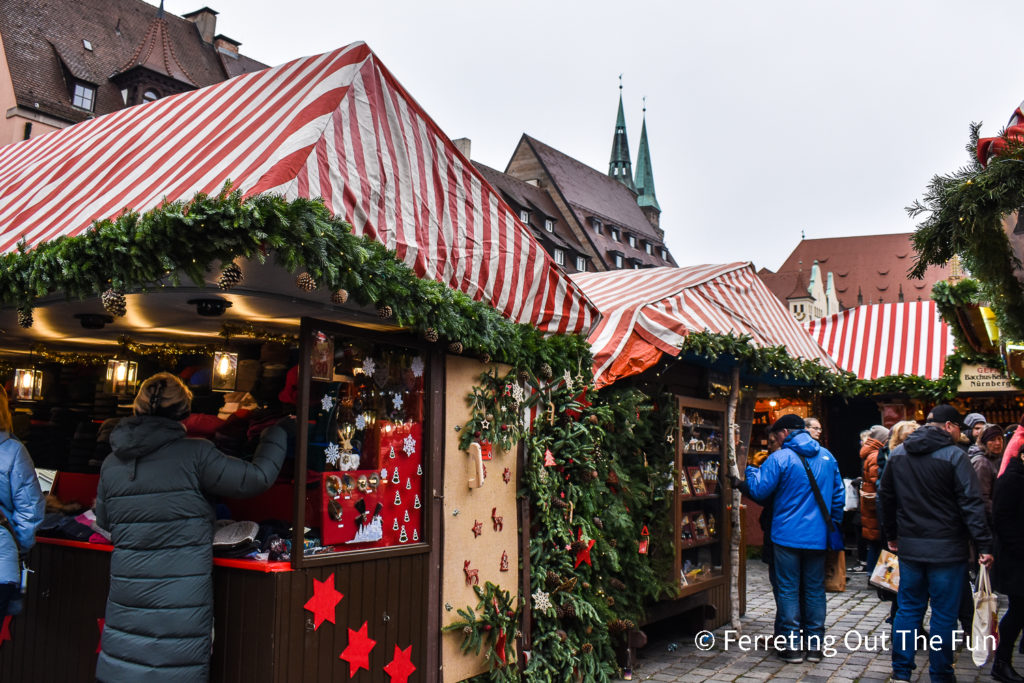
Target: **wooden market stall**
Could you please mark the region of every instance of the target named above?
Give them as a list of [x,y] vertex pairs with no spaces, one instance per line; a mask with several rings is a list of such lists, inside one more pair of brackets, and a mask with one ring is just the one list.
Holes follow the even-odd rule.
[[[552,262],[510,210],[365,45],[357,44],[83,123],[0,150],[0,246],[3,256],[0,356],[29,389],[15,404],[28,421],[29,443],[61,470],[52,492],[65,503],[93,503],[98,456],[67,461],[103,418],[123,416],[134,384],[157,368],[189,372],[215,416],[228,404],[215,391],[246,388],[263,410],[291,395],[296,427],[289,461],[271,491],[248,501],[220,501],[234,519],[279,520],[290,549],[288,560],[220,558],[215,562],[215,634],[212,673],[214,681],[308,681],[344,679],[363,669],[365,681],[436,680],[485,671],[489,663],[442,647],[441,628],[450,618],[443,604],[475,605],[471,579],[518,586],[517,465],[512,453],[493,453],[506,476],[471,489],[465,473],[469,459],[454,436],[466,395],[487,363],[460,355],[508,357],[526,332],[500,317],[550,332],[584,332],[596,317],[589,302]],[[33,551],[25,614],[4,621],[0,633],[0,680],[91,681],[102,631],[110,553],[105,542],[42,538]],[[444,511],[479,506],[483,498],[495,521],[485,541],[463,547],[466,521]],[[237,194],[219,193],[228,181]]]

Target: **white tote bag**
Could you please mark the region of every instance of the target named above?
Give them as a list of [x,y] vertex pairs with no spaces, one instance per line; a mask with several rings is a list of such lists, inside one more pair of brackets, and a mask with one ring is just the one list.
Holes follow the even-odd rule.
[[973,592],[974,612],[970,645],[973,663],[980,668],[985,665],[995,648],[998,638],[997,597],[991,588],[988,570],[984,565],[980,565],[977,582],[977,589]]

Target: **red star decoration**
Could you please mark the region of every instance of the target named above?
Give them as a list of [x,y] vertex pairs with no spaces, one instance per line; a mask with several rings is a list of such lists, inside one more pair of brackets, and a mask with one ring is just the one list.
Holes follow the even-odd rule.
[[10,623],[12,619],[12,616],[8,615],[3,618],[2,625],[0,625],[0,645],[6,641],[12,640],[10,630]]
[[369,638],[367,632],[368,622],[364,621],[364,625],[357,631],[348,628],[349,644],[338,658],[350,662],[350,678],[354,677],[361,667],[369,670],[369,654],[377,642]]
[[475,538],[479,536],[482,532],[482,523],[476,520],[474,526],[473,524],[472,531]]
[[314,580],[314,595],[305,603],[304,608],[314,613],[314,631],[326,620],[336,624],[336,606],[344,596],[334,588],[334,574],[332,573],[325,581]]
[[97,622],[99,633],[99,637],[96,650],[97,654],[101,652],[102,648],[102,637],[105,626],[105,618],[97,618]]
[[[577,552],[574,568],[578,568],[582,562],[586,562],[590,566],[592,566],[590,553],[595,544],[595,540],[591,539],[588,542],[587,547]],[[582,540],[582,529],[580,529],[578,533],[578,540]]]
[[384,667],[384,671],[391,677],[391,683],[407,683],[409,677],[416,669],[411,660],[412,645],[403,650],[396,645],[395,650],[394,657],[391,662]]

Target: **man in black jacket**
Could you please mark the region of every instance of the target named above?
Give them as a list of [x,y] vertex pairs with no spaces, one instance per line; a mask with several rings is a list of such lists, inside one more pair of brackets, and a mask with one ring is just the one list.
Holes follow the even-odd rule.
[[893,681],[909,681],[918,643],[917,632],[930,600],[932,611],[929,641],[930,678],[934,682],[953,682],[953,636],[970,554],[969,544],[972,539],[978,551],[980,563],[990,567],[992,542],[976,475],[966,455],[956,444],[960,436],[962,417],[951,405],[939,404],[929,413],[926,425],[913,433],[891,453],[886,465],[879,494],[882,507],[882,521],[890,551],[899,553],[900,571],[897,614],[893,626]]

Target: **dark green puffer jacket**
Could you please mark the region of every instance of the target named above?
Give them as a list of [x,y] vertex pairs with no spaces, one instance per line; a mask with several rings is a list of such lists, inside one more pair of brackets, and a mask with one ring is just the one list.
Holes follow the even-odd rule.
[[97,525],[110,531],[114,547],[101,653],[97,665],[97,678],[107,683],[127,683],[135,681],[180,683],[207,680],[213,623],[212,544],[214,510],[207,496],[248,497],[266,490],[275,480],[285,456],[286,433],[277,425],[266,430],[252,463],[221,454],[208,440],[186,438],[182,424],[163,417],[137,416],[122,420],[111,436],[112,455],[103,462],[96,504]]

